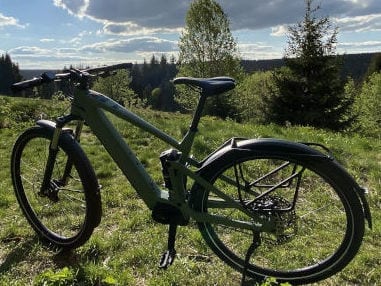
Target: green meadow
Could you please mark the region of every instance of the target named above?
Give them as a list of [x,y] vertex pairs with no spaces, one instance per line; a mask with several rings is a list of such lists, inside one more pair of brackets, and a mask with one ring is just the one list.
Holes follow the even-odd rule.
[[[199,233],[194,221],[187,227],[179,227],[177,243],[177,257],[173,265],[166,271],[158,269],[158,263],[161,253],[165,250],[167,237],[167,227],[154,222],[151,217],[151,213],[139,198],[95,137],[85,128],[81,143],[95,170],[102,188],[103,215],[101,223],[95,230],[89,241],[81,247],[68,253],[61,253],[48,248],[40,242],[22,214],[14,195],[10,175],[10,156],[13,144],[20,133],[26,128],[34,125],[35,118],[53,118],[67,111],[68,103],[64,101],[0,97],[0,285],[185,285],[239,285],[242,276],[220,261],[207,246]],[[293,141],[321,143],[330,148],[335,156],[349,171],[361,185],[369,189],[368,197],[373,217],[373,229],[366,229],[363,245],[354,260],[341,272],[317,285],[377,285],[381,278],[381,137],[364,137],[360,134],[348,133],[337,133],[306,127],[283,127],[272,125],[241,124],[228,120],[224,121],[213,117],[203,117],[199,128],[200,132],[196,140],[193,151],[195,157],[201,159],[231,137],[238,136],[251,138],[266,137],[284,138]],[[169,147],[152,136],[113,117],[115,124],[159,185],[162,181],[159,154]],[[177,113],[167,113],[141,109],[132,110],[168,133],[180,139],[190,123],[190,116]]]

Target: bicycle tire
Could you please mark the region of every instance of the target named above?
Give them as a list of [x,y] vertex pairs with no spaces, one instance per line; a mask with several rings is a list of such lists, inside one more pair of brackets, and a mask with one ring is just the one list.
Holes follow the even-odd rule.
[[[250,201],[261,192],[260,184],[273,186],[282,181],[290,170],[286,167],[265,178],[263,183],[256,183],[256,196],[241,190],[240,199],[237,190],[233,190],[232,185],[221,179],[221,175],[229,176],[236,181],[237,169],[240,181],[246,176],[244,183],[250,183],[280,166],[284,162],[303,170],[294,213],[280,216],[280,231],[289,241],[281,241],[282,237],[279,233],[260,233],[261,244],[255,251],[253,256],[246,262],[248,250],[253,242],[254,232],[235,229],[203,222],[198,222],[198,227],[205,241],[218,257],[226,263],[246,276],[261,281],[268,277],[274,277],[279,282],[288,282],[293,285],[311,283],[321,280],[333,275],[344,268],[353,258],[358,251],[361,244],[364,232],[364,217],[361,204],[354,187],[353,181],[341,167],[335,161],[323,160],[312,160],[296,155],[283,156],[279,155],[262,155],[258,152],[252,151],[249,155],[246,149],[244,152],[237,152],[223,156],[211,164],[205,171],[201,168],[199,174],[225,193],[244,203]],[[201,185],[195,184],[191,191],[191,203],[196,210],[241,220],[251,220],[248,216],[236,210],[213,207],[208,208],[208,200],[213,199],[214,195],[205,190]],[[259,205],[258,209],[264,209],[263,205],[271,203],[285,205],[292,200],[287,184],[283,183],[272,193],[264,197]]]
[[100,221],[101,215],[101,199],[97,180],[91,164],[80,146],[68,132],[62,133],[59,139],[58,152],[53,169],[53,176],[51,182],[56,182],[62,175],[66,163],[69,157],[73,165],[67,184],[60,185],[54,198],[42,195],[40,191],[51,140],[53,135],[53,129],[38,127],[29,128],[19,136],[13,148],[11,159],[11,172],[16,198],[27,220],[42,241],[52,247],[64,250],[72,249],[83,245],[89,238]]

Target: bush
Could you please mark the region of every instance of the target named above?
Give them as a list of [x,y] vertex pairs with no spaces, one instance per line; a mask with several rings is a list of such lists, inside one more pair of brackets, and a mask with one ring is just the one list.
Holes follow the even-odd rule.
[[25,122],[32,121],[32,122],[36,120],[44,117],[44,113],[41,109],[41,104],[37,101],[26,101],[22,102],[18,102],[13,104],[10,108],[10,115],[14,121],[19,122]]
[[274,81],[272,77],[272,72],[257,72],[248,76],[238,85],[236,89],[237,95],[235,99],[236,101],[235,106],[236,104],[238,115],[237,113],[237,118],[242,121],[251,121],[261,123],[265,123],[266,119],[265,112],[268,108],[265,102],[265,99],[268,98],[272,90],[276,89]]
[[24,98],[16,98],[5,96],[0,96],[0,128],[10,128],[16,126],[25,124],[29,125],[35,121],[41,119],[53,119],[63,114],[67,109],[68,105],[68,101],[64,100],[47,100]]
[[355,131],[359,131],[365,135],[376,136],[380,136],[381,128],[381,73],[373,73],[364,83],[362,87],[361,92],[355,99],[354,107],[354,111],[357,115],[357,119],[354,125]]

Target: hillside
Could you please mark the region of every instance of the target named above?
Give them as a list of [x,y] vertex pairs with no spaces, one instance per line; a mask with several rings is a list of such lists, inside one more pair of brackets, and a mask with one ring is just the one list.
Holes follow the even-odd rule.
[[[343,66],[342,74],[343,78],[350,76],[357,81],[362,80],[368,68],[370,62],[375,53],[367,53],[365,54],[350,54],[339,56],[342,58]],[[284,63],[282,59],[274,59],[272,60],[258,60],[256,61],[252,60],[248,60],[242,61],[245,70],[249,73],[256,71],[266,71],[281,67]]]
[[[178,256],[173,265],[166,271],[158,269],[157,265],[159,256],[165,247],[167,227],[153,222],[149,211],[139,198],[87,127],[84,130],[81,143],[94,167],[102,188],[103,213],[102,222],[85,245],[71,252],[58,252],[43,246],[27,223],[13,194],[9,171],[10,152],[19,133],[28,126],[34,126],[33,120],[42,116],[53,117],[59,114],[59,109],[66,110],[66,102],[6,97],[0,96],[0,112],[2,123],[0,127],[0,164],[5,168],[0,168],[0,217],[0,285],[202,285],[239,285],[241,276],[223,263],[207,248],[198,231],[196,224],[192,221],[190,227],[181,227],[178,233],[177,248]],[[225,121],[210,117],[201,118],[200,131],[193,152],[198,159],[202,158],[227,139],[233,136],[256,137],[274,137],[303,142],[318,142],[330,147],[338,160],[342,163],[361,185],[370,188],[369,200],[372,210],[374,225],[373,231],[366,229],[364,242],[353,262],[340,273],[321,282],[320,286],[339,285],[377,285],[381,279],[381,259],[379,253],[381,235],[380,188],[381,176],[380,172],[381,144],[379,138],[364,138],[358,135],[334,133],[306,127],[292,127],[284,128],[273,125],[264,126],[251,124],[239,124],[232,121]],[[159,184],[162,179],[159,157],[160,152],[168,148],[150,135],[120,121],[114,120],[122,134],[131,142],[131,146]],[[157,112],[150,110],[132,109],[138,114],[175,137],[180,137],[188,126],[190,120],[189,116],[176,113]],[[292,256],[289,260],[297,260],[297,256]]]

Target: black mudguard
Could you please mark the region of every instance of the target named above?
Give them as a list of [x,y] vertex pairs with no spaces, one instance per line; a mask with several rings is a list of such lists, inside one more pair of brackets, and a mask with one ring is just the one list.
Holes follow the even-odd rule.
[[[204,159],[201,163],[198,173],[202,176],[206,175],[207,177],[215,172],[215,166],[219,165],[223,162],[227,162],[235,160],[237,153],[247,152],[249,156],[256,156],[256,155],[268,158],[281,158],[290,157],[296,159],[302,159],[305,163],[320,161],[325,161],[329,164],[334,164],[341,176],[345,176],[347,180],[351,183],[359,198],[363,207],[364,218],[368,221],[369,228],[372,228],[372,223],[370,209],[365,196],[366,190],[359,186],[353,178],[334,158],[327,148],[319,144],[305,143],[299,143],[278,139],[269,138],[253,139],[232,138],[224,143],[221,147]],[[322,150],[322,151],[312,148],[314,146]]]
[[[288,155],[294,157],[302,157],[305,159],[309,158],[312,160],[321,160],[334,161],[332,154],[324,154],[317,150],[312,148],[306,144],[299,143],[278,139],[268,138],[252,139],[233,138],[227,141],[214,152],[204,159],[201,163],[201,168],[204,168],[223,157],[229,156],[233,159],[236,152],[241,152],[256,153],[266,157],[283,157]],[[329,149],[323,148],[327,150]]]
[[[40,120],[36,121],[36,123],[38,126],[46,128],[52,131],[56,128],[56,123],[52,121],[48,120]],[[65,128],[63,129],[64,133],[72,133],[72,130],[68,128]]]

